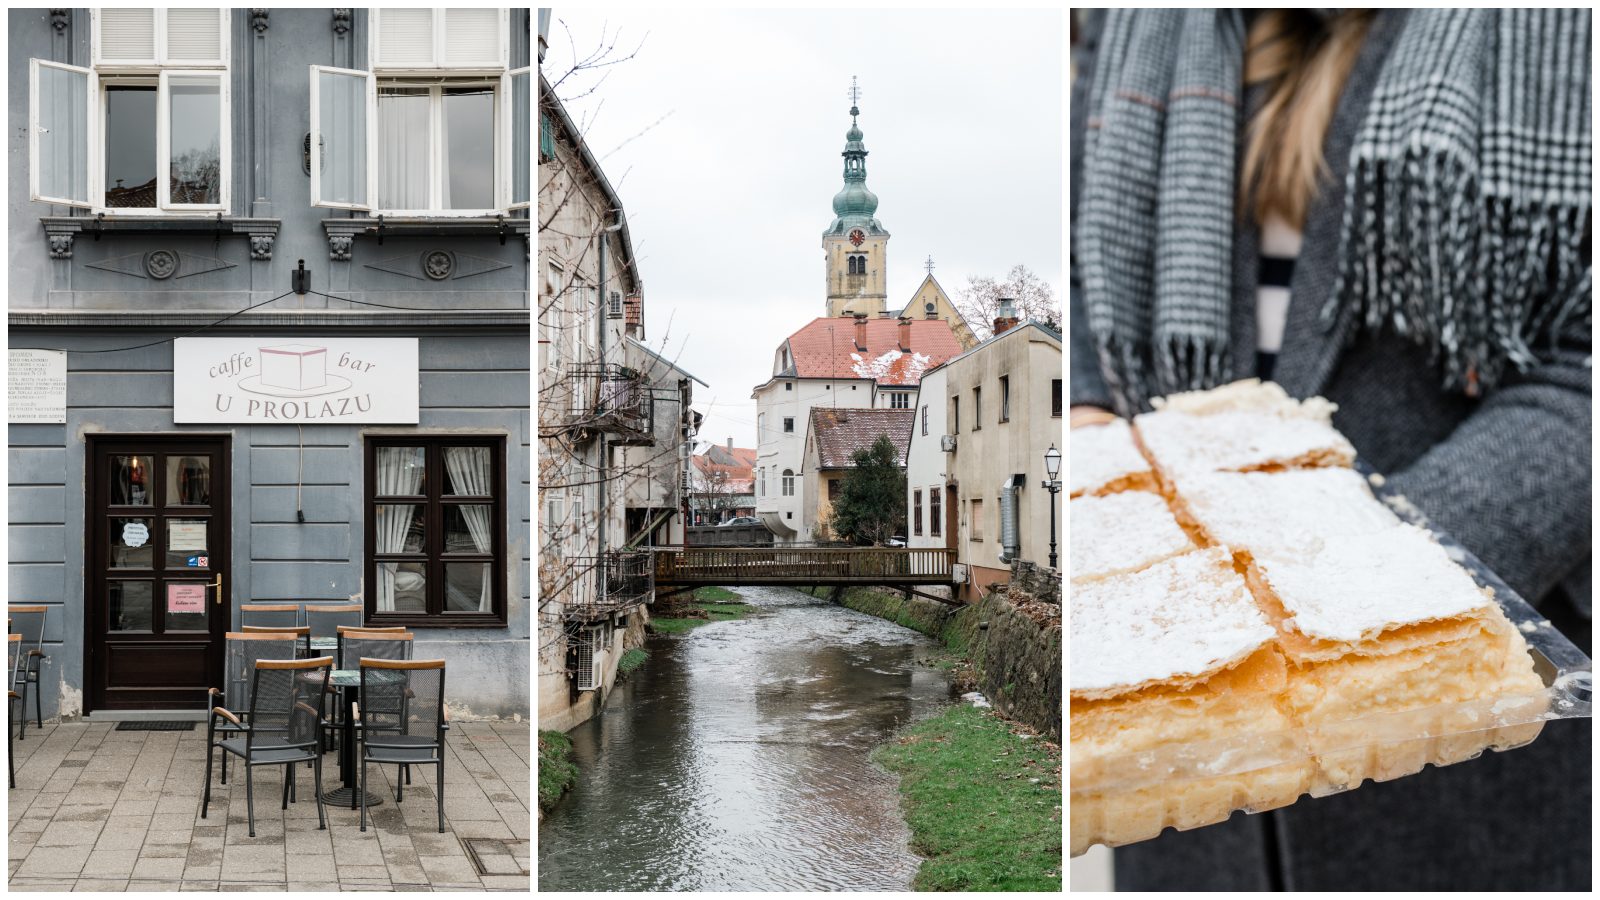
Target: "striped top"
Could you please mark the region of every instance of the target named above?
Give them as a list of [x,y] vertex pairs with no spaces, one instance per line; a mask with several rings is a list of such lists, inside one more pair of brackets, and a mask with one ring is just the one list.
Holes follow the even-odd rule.
[[1262,225],[1256,311],[1257,319],[1256,375],[1264,381],[1271,379],[1277,356],[1281,348],[1290,296],[1290,284],[1295,264],[1301,250],[1303,232],[1292,227],[1275,214],[1270,214]]

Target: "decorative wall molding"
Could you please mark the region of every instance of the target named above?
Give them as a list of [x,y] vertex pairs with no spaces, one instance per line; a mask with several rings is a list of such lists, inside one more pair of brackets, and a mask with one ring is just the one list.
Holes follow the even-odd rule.
[[70,8],[53,8],[49,10],[51,18],[51,24],[56,32],[62,32],[69,26],[71,19],[71,12]]
[[251,259],[256,260],[271,260],[275,235],[269,234],[254,234],[250,236],[251,248]]
[[263,33],[269,28],[269,20],[270,10],[267,8],[251,8],[251,25],[257,33]]
[[413,252],[372,263],[365,264],[365,268],[371,268],[421,280],[443,281],[447,279],[456,280],[511,267],[510,263],[447,250],[436,249],[418,252]]
[[347,33],[351,27],[351,10],[347,8],[334,8],[332,11],[332,28],[336,34],[343,35]]
[[51,259],[71,259],[73,255],[73,234],[48,234]]
[[365,267],[401,275],[420,280],[428,280],[422,269],[422,254],[412,252],[403,255],[372,263],[365,264]]
[[455,269],[453,273],[453,279],[460,279],[506,268],[511,268],[511,264],[497,260],[458,253],[454,253],[455,259]]
[[215,258],[200,256],[181,251],[159,249],[145,253],[128,255],[85,264],[85,268],[93,268],[150,280],[166,280],[172,278],[182,278],[233,267],[238,264]]
[[353,241],[353,236],[348,234],[329,234],[330,258],[336,261],[350,261]]

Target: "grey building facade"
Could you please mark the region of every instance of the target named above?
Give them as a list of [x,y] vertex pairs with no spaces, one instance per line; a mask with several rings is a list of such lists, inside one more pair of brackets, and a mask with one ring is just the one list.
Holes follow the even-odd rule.
[[[8,602],[48,606],[43,717],[135,709],[203,709],[207,684],[220,684],[223,633],[239,630],[241,604],[363,604],[369,624],[405,625],[415,636],[417,658],[445,658],[452,715],[530,715],[530,9],[307,9],[198,10],[10,9],[9,348],[66,351],[65,421],[8,423]],[[185,399],[197,340],[238,339],[258,390],[200,420]],[[353,384],[352,356],[381,340],[400,341],[399,381],[368,371],[372,389],[414,399],[415,413],[374,422],[330,386]],[[300,382],[269,390],[265,367],[292,356]]]

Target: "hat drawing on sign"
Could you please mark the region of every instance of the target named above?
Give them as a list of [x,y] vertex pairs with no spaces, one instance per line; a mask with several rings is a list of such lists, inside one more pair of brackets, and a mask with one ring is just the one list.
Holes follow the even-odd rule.
[[240,389],[254,393],[285,398],[303,398],[339,392],[350,388],[352,383],[348,378],[327,372],[327,351],[325,347],[303,344],[286,344],[258,348],[261,361],[261,374],[243,379],[239,384]]

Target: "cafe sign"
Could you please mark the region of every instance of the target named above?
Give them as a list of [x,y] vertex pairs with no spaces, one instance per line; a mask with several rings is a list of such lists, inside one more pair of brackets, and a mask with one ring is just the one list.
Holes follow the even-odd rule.
[[252,337],[248,338],[176,338],[174,345],[174,419],[176,423],[320,424],[376,423],[381,424],[416,424],[419,420],[418,338],[336,338]]

